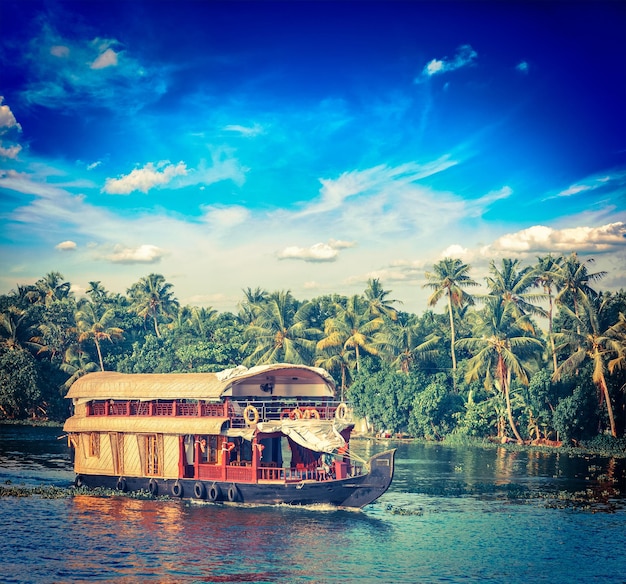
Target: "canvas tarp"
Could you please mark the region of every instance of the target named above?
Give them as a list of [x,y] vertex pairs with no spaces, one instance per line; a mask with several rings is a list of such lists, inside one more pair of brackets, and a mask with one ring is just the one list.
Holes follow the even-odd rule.
[[317,452],[332,453],[347,444],[339,432],[348,425],[338,426],[335,421],[311,419],[303,419],[295,420],[285,419],[281,421],[271,422],[263,422],[258,424],[258,429],[260,433],[268,434],[279,432],[287,436],[300,445],[310,450]]

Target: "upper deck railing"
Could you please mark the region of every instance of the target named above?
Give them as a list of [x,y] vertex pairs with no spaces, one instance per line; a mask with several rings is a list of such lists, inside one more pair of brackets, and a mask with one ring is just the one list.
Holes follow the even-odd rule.
[[328,420],[334,418],[341,403],[324,399],[261,400],[255,401],[238,399],[218,403],[165,400],[140,401],[134,400],[100,400],[88,402],[86,406],[86,416],[130,416],[153,417],[228,417],[232,428],[243,427],[259,422],[277,421],[287,418],[293,419],[308,418]]

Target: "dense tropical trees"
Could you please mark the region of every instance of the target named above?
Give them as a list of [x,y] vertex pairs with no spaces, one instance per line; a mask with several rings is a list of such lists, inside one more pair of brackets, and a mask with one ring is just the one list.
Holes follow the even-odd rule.
[[562,305],[573,305],[575,317],[579,315],[579,304],[582,299],[595,297],[597,293],[591,285],[606,275],[605,271],[589,273],[588,266],[595,262],[591,257],[581,262],[576,252],[567,257],[563,259],[557,272],[558,283],[560,290],[556,297],[556,302]]
[[470,266],[455,258],[445,258],[433,266],[433,271],[425,274],[427,282],[424,286],[434,290],[428,300],[428,306],[434,306],[445,295],[447,298],[451,337],[450,343],[452,362],[452,369],[456,370],[457,366],[455,350],[455,328],[453,314],[453,306],[460,307],[464,305],[473,303],[472,297],[463,288],[479,285],[469,277]]
[[469,381],[484,377],[486,387],[493,387],[503,395],[506,405],[506,413],[511,430],[519,443],[522,439],[513,416],[511,401],[511,382],[513,377],[528,385],[530,359],[537,357],[542,348],[542,341],[527,333],[532,332],[532,324],[527,316],[519,316],[515,304],[500,297],[491,297],[486,300],[484,309],[477,315],[474,331],[474,337],[457,340],[457,347],[469,350],[473,355],[468,364],[469,368],[466,378]]
[[[588,273],[589,262],[576,257],[547,256],[538,260],[531,271],[518,260],[493,261],[486,282],[487,293],[476,308],[466,290],[477,283],[469,277],[469,266],[451,258],[436,264],[427,282],[432,306],[445,295],[449,303],[440,315],[428,309],[419,315],[397,311],[389,293],[378,279],[369,280],[363,293],[348,297],[332,293],[302,302],[289,292],[268,292],[258,287],[244,290],[238,313],[219,313],[210,307],[178,306],[172,287],[162,275],[150,274],[129,288],[126,294],[109,293],[99,280],[89,281],[85,297],[77,302],[61,275],[53,271],[36,284],[20,285],[7,295],[0,295],[0,417],[65,416],[67,408],[62,397],[76,377],[101,368],[127,372],[217,371],[237,365],[289,360],[324,367],[335,376],[341,398],[348,396],[359,413],[367,417],[371,427],[438,440],[454,432],[474,436],[510,435],[518,439],[546,439],[583,440],[596,435],[600,427],[622,437],[626,426],[626,293],[596,292],[592,286],[600,276]],[[536,307],[539,299],[548,319],[547,338],[556,349],[540,355],[542,334],[532,319],[542,314]],[[565,262],[583,285],[565,289]],[[598,312],[597,326],[589,323],[588,300]],[[612,429],[606,404],[612,405],[614,424]],[[457,369],[453,376],[448,373],[451,358]],[[605,382],[597,375],[600,362]],[[551,380],[556,365],[560,375]],[[449,337],[457,343],[447,349]]]
[[171,319],[171,318],[179,306],[177,299],[173,296],[172,284],[166,282],[164,277],[159,274],[151,274],[142,278],[127,290],[131,300],[133,309],[136,313],[145,320],[149,318],[152,320],[156,336],[160,339],[161,335],[159,327],[159,318]]
[[268,299],[255,305],[253,311],[254,318],[251,324],[247,327],[245,335],[252,352],[244,362],[252,365],[285,362],[299,364],[311,363],[314,356],[316,340],[319,336],[320,331],[309,326],[308,315],[311,306],[307,303],[301,304],[296,301],[290,291],[281,291],[269,295]]

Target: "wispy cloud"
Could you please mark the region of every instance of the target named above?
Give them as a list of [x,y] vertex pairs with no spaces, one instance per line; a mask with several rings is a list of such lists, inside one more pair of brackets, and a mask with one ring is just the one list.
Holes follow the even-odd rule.
[[606,173],[591,176],[571,185],[555,194],[547,196],[544,200],[548,200],[565,197],[570,197],[587,193],[598,190],[603,192],[617,189],[623,191],[626,187],[626,170],[619,169]]
[[425,79],[453,71],[471,65],[476,61],[478,54],[469,44],[459,47],[454,57],[450,58],[446,57],[439,59],[433,59],[425,65],[421,73],[420,77],[416,78],[414,82],[418,83]]
[[530,66],[528,62],[526,61],[520,61],[516,66],[516,70],[521,73],[526,74],[528,74],[530,70]]
[[26,102],[43,106],[52,109],[64,109],[69,107],[86,106],[108,109],[114,111],[134,112],[159,99],[167,90],[166,74],[163,69],[143,63],[115,39],[91,38],[79,35],[85,31],[79,31],[76,38],[64,38],[50,23],[46,23],[23,52],[22,59],[28,81],[21,93]]
[[145,193],[155,187],[168,185],[175,177],[187,174],[187,169],[185,163],[180,162],[176,165],[172,164],[167,161],[162,161],[156,164],[148,163],[142,168],[135,169],[128,174],[116,179],[112,178],[107,179],[102,191],[109,194],[130,194],[131,192],[138,191]]
[[246,126],[234,124],[228,125],[224,127],[224,131],[240,135],[248,138],[257,136],[265,132],[263,128],[260,124],[255,123],[251,126]]

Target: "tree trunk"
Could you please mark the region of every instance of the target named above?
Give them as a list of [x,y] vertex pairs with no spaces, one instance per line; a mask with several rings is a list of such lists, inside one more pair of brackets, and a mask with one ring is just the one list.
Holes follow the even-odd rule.
[[451,332],[451,352],[453,368],[453,371],[456,371],[457,366],[454,346],[455,344],[455,332],[453,319],[452,304],[450,295],[450,291],[448,289],[448,303],[449,313]]
[[553,362],[553,369],[554,373],[556,373],[558,366],[554,340],[553,329],[553,302],[552,297],[550,289],[548,292],[549,298],[549,335],[551,347]]
[[101,371],[104,371],[103,360],[101,352],[100,345],[97,339],[97,337],[94,337],[94,341],[96,346],[99,359],[100,367],[101,367]]
[[599,384],[605,400],[609,419],[611,434],[613,437],[617,437],[614,415],[611,402],[607,384],[603,374]]
[[512,414],[512,409],[511,405],[509,388],[510,374],[505,364],[502,362],[499,366],[501,377],[501,383],[505,396],[507,412],[508,421],[518,443],[522,443],[523,441],[514,421]]

